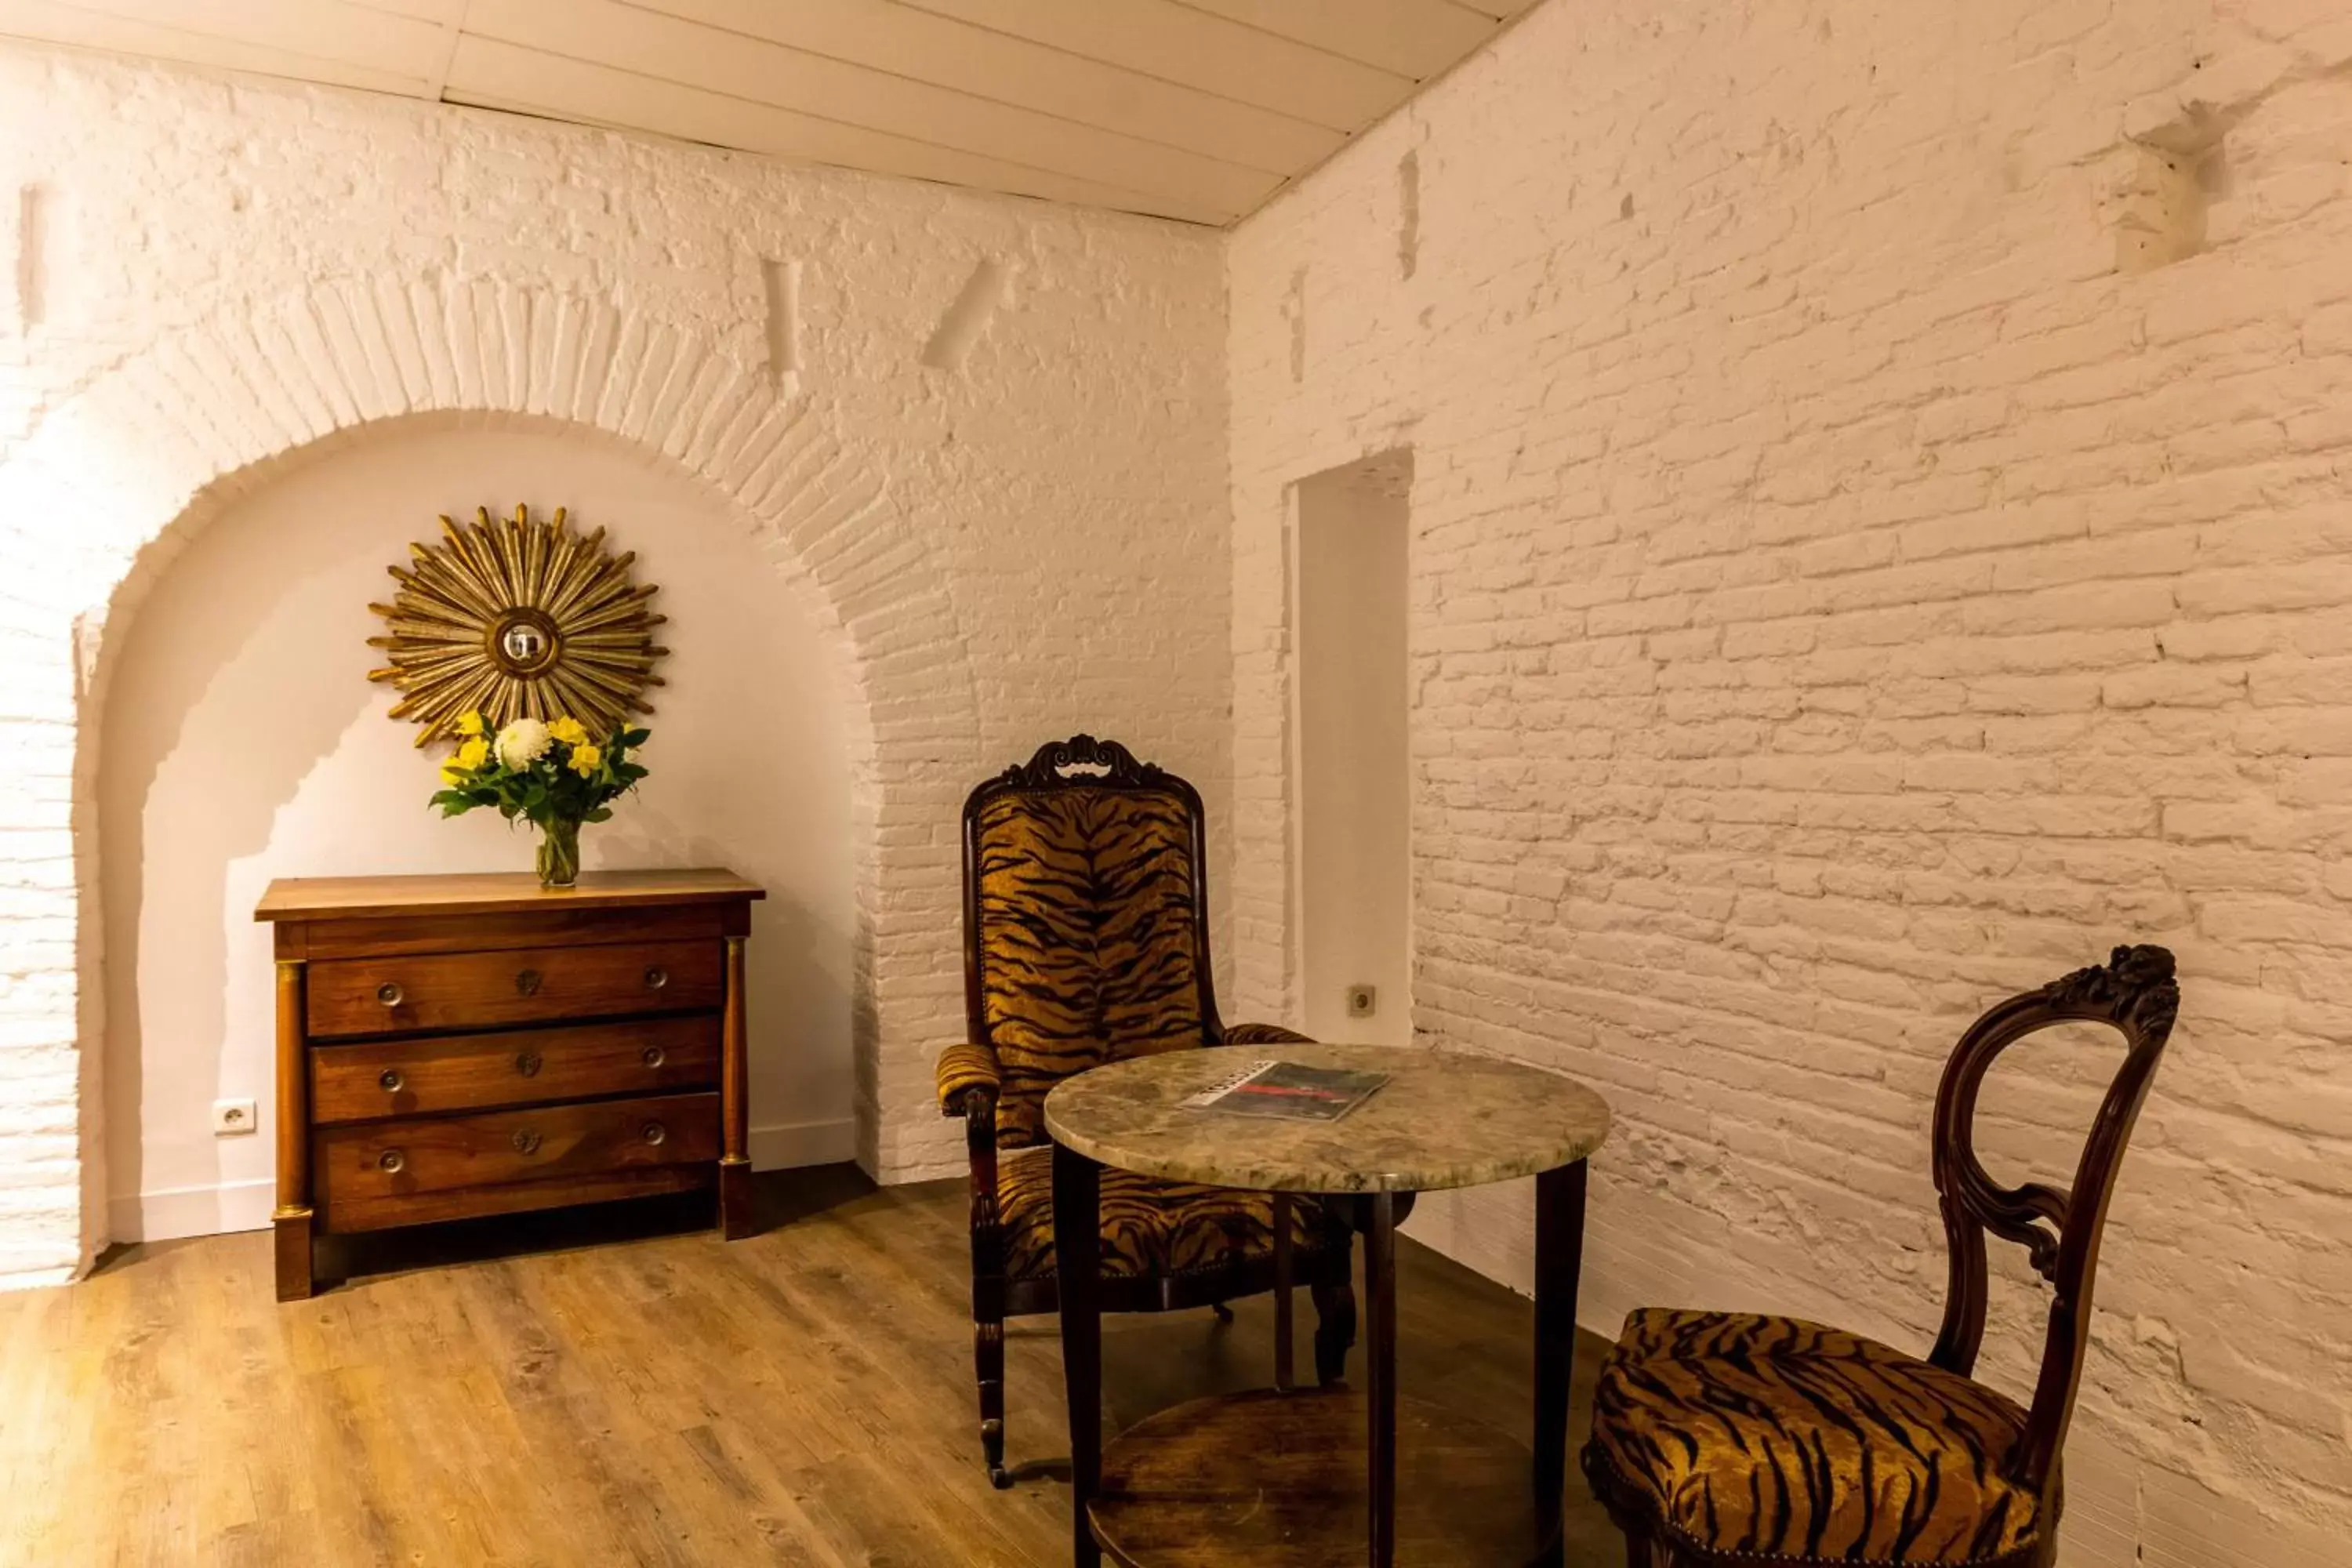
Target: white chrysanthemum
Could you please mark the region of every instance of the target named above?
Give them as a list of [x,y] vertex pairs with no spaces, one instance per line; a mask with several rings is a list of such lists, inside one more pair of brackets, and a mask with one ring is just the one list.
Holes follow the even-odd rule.
[[525,717],[513,721],[499,731],[495,748],[499,760],[509,770],[521,771],[547,752],[552,741],[549,726],[540,720]]

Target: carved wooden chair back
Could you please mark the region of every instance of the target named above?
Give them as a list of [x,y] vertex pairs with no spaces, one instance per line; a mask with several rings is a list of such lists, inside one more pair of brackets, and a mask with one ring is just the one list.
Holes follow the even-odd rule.
[[1208,948],[1204,813],[1197,791],[1181,778],[1139,761],[1122,745],[1082,734],[1040,747],[1032,759],[978,786],[967,799],[962,818],[966,990],[971,1039],[994,1050],[1003,1073],[995,1131],[1007,1149],[1041,1143],[1044,1095],[1062,1078],[1108,1060],[1222,1041]]
[[[1935,1105],[1933,1170],[1949,1246],[1949,1289],[1944,1321],[1930,1361],[1958,1374],[1971,1374],[1987,1324],[1987,1233],[2026,1247],[2032,1265],[2053,1287],[2043,1357],[2014,1479],[2040,1491],[2050,1479],[2070,1423],[2089,1337],[2094,1281],[2103,1231],[2118,1167],[2176,1017],[2179,999],[2172,954],[2158,946],[2116,947],[2107,964],[2085,969],[1993,1006],[1964,1035],[1948,1063]],[[1973,1133],[1979,1091],[1990,1067],[2013,1044],[2051,1026],[2077,1021],[2108,1025],[2124,1037],[2126,1054],[2105,1095],[2067,1191],[2032,1182],[2006,1188],[1992,1181],[1977,1155]]]

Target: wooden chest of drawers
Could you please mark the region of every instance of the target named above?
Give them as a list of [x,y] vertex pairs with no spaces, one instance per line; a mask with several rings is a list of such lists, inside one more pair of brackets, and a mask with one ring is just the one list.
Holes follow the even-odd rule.
[[587,874],[573,889],[544,890],[530,874],[278,880],[270,886],[255,914],[276,927],[278,1058],[277,1288],[280,1300],[313,1292],[313,1237],[713,1186],[725,1235],[742,1235],[749,1219],[743,947],[758,888],[723,870]]

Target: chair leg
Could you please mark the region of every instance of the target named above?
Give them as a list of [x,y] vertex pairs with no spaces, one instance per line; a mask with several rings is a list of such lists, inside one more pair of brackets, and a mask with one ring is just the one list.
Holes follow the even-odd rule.
[[1649,1537],[1627,1531],[1625,1534],[1627,1568],[1673,1568],[1670,1552]]
[[1004,1331],[1003,1320],[974,1321],[974,1345],[983,1453],[992,1486],[1001,1490],[1011,1487],[1011,1478],[1004,1466]]
[[1311,1291],[1318,1316],[1314,1339],[1318,1381],[1328,1387],[1345,1379],[1348,1355],[1356,1340],[1357,1305],[1353,1284],[1345,1280],[1314,1284]]

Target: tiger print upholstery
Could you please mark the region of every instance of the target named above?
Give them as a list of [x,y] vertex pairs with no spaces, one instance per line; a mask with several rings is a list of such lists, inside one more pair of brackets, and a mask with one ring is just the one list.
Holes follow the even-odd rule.
[[[1272,1195],[1160,1180],[1106,1166],[1100,1171],[1101,1271],[1105,1278],[1154,1278],[1210,1270],[1272,1254]],[[1034,1149],[1012,1155],[1001,1162],[998,1192],[1006,1276],[1013,1279],[1050,1278],[1055,1270],[1051,1150]],[[1328,1207],[1310,1199],[1293,1199],[1293,1242],[1303,1253],[1348,1247],[1348,1229]]]
[[983,1046],[964,1042],[949,1046],[934,1064],[940,1106],[944,1114],[954,1115],[961,1114],[963,1096],[974,1089],[984,1088],[994,1093],[1002,1079],[994,1054]]
[[1043,1145],[1043,1099],[1059,1079],[1103,1062],[1207,1044],[1195,946],[1192,816],[1183,799],[1168,791],[1074,787],[1036,794],[1003,794],[986,801],[979,810],[977,897],[981,1005],[1003,1080],[996,1109],[998,1144],[1005,1150]]
[[1596,1491],[1615,1511],[1638,1516],[1664,1544],[1700,1556],[1755,1563],[1955,1565],[1997,1563],[2033,1546],[2040,1515],[2036,1497],[2010,1479],[2008,1463],[2025,1433],[2025,1412],[1981,1384],[1857,1335],[1790,1318],[1646,1309],[1634,1310],[1597,1378],[1592,1434],[1583,1462]]

